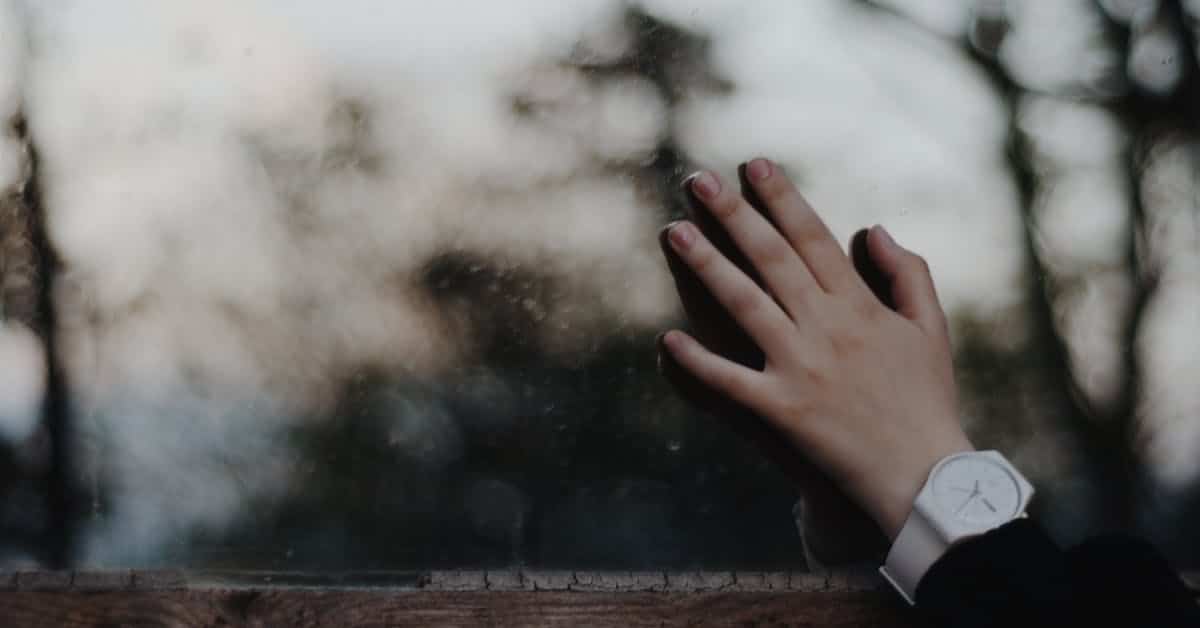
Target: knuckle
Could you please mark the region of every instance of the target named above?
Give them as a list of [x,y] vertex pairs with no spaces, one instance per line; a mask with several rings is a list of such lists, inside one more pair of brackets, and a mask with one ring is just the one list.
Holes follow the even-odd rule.
[[727,219],[736,214],[741,203],[741,197],[723,189],[717,196],[709,202],[709,209],[715,216],[721,219]]
[[762,200],[770,204],[794,202],[791,198],[794,190],[789,180],[783,175],[770,177],[759,185],[757,191]]
[[761,293],[756,290],[747,288],[739,288],[731,293],[728,299],[728,306],[733,314],[741,316],[747,316],[753,314],[761,307],[762,297]]
[[830,358],[815,360],[804,366],[802,371],[806,389],[815,393],[831,388],[832,378],[832,370],[830,363],[833,359],[832,355]]
[[854,307],[857,314],[869,324],[877,322],[884,318],[888,311],[884,306],[868,289],[861,297],[855,300]]
[[715,260],[717,252],[714,249],[697,244],[690,252],[688,259],[690,266],[698,273],[703,273],[710,269]]
[[762,263],[766,265],[777,265],[786,262],[794,253],[789,244],[783,239],[778,237],[774,237],[765,240],[757,249],[755,257]]
[[840,356],[846,356],[858,353],[864,350],[867,345],[866,339],[859,333],[853,329],[834,334],[831,338],[835,353]]
[[[796,386],[797,377],[794,373],[786,376],[778,373],[767,377],[763,384],[764,389],[773,392],[765,400],[771,414],[793,421],[802,421],[814,411],[814,396],[808,393],[807,387]],[[799,374],[803,378],[803,371]]]
[[789,420],[787,427],[794,429],[800,428],[802,423],[813,413],[813,406],[811,401],[807,395],[799,394],[791,394],[776,400],[776,412],[782,416]]
[[802,220],[798,223],[794,233],[795,245],[798,249],[810,249],[814,247],[821,246],[827,238],[826,232],[816,220],[809,218]]
[[[828,339],[828,346],[827,359],[813,364],[817,367],[827,367],[837,363],[849,355],[864,349],[868,345],[870,331],[874,326],[862,320],[858,314],[858,309],[863,306],[847,302],[842,308],[838,308],[835,313],[836,319],[827,326],[825,332]],[[829,370],[823,368],[819,370]]]
[[833,258],[841,254],[840,248],[823,224],[819,219],[814,216],[799,224],[793,236],[793,244],[797,251],[804,251],[807,259],[820,259]]
[[744,392],[747,387],[747,383],[744,377],[735,372],[724,370],[716,371],[712,376],[712,385],[719,390],[736,396]]

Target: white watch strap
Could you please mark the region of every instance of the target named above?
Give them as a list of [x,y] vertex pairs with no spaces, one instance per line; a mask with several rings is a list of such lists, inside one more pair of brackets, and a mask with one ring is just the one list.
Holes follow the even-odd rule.
[[892,584],[910,605],[915,605],[915,591],[921,579],[933,564],[947,549],[945,541],[932,526],[927,518],[914,507],[888,553],[885,564],[880,568],[880,572],[887,581]]

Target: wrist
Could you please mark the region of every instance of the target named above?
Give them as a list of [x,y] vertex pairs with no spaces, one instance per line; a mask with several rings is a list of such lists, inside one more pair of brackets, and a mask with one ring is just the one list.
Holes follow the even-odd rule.
[[964,434],[938,446],[924,449],[919,453],[908,457],[900,469],[893,468],[887,476],[888,480],[874,500],[875,507],[872,511],[876,522],[889,540],[894,541],[913,509],[915,500],[927,481],[931,471],[938,462],[951,455],[976,450]]

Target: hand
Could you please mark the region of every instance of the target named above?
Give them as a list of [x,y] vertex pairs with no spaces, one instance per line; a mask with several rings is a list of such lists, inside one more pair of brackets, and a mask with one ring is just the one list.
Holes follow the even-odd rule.
[[[887,550],[887,541],[873,520],[851,500],[767,421],[748,408],[713,389],[681,367],[662,343],[660,334],[658,345],[659,370],[681,396],[694,407],[719,419],[739,434],[755,443],[800,489],[802,497],[795,512],[807,561],[810,568],[880,559]],[[671,247],[668,241],[666,227],[659,233],[659,241],[694,337],[717,355],[759,370],[763,367],[763,354]],[[761,286],[761,278],[721,226],[690,191],[685,180],[688,215],[697,227],[721,253]],[[888,284],[866,254],[864,230],[856,234],[850,245],[855,266],[882,302],[889,303]],[[741,193],[751,207],[766,217],[766,208],[754,192],[743,164],[738,171]]]
[[973,449],[960,427],[946,323],[924,261],[895,243],[880,226],[866,235],[866,253],[887,283],[887,294],[897,311],[880,302],[819,218],[775,165],[759,158],[746,167],[750,188],[761,198],[769,216],[765,217],[710,172],[691,181],[691,187],[762,279],[763,287],[724,255],[690,222],[677,223],[668,230],[669,244],[756,347],[764,349],[761,364],[724,358],[681,331],[670,331],[661,341],[681,367],[708,387],[759,416],[788,444],[799,448],[872,516],[886,535],[895,537],[911,509],[912,502],[935,461],[951,453]]

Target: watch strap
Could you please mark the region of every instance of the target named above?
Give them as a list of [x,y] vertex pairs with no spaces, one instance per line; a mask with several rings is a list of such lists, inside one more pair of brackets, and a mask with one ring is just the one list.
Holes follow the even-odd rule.
[[879,570],[882,575],[900,594],[911,605],[915,605],[915,591],[923,576],[946,550],[946,542],[919,509],[914,508],[906,520],[887,555],[885,563]]

